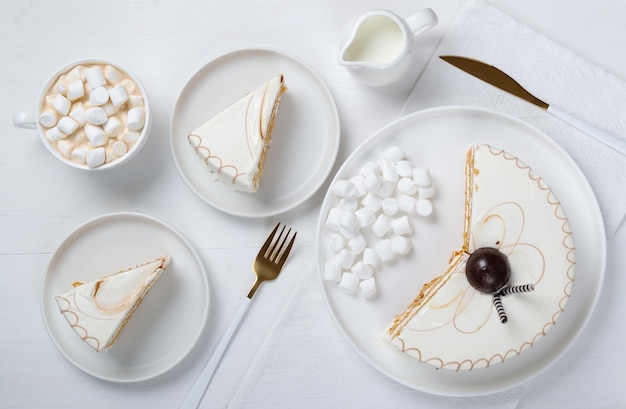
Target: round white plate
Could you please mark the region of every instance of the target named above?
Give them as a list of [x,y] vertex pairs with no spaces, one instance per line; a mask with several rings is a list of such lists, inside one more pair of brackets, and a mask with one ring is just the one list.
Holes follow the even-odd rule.
[[[412,252],[391,264],[385,264],[375,272],[378,294],[370,299],[345,294],[334,283],[323,280],[323,264],[332,254],[326,245],[330,232],[323,226],[329,210],[338,204],[335,196],[328,193],[322,205],[317,231],[317,266],[328,307],[344,336],[366,361],[391,378],[412,388],[440,395],[467,396],[494,393],[517,385],[542,372],[563,355],[586,325],[599,297],[605,271],[606,249],[604,225],[597,201],[589,184],[578,166],[559,146],[543,133],[517,119],[484,109],[464,107],[441,107],[418,112],[395,121],[374,134],[351,155],[337,173],[335,180],[354,176],[367,161],[381,161],[385,147],[400,146],[415,166],[423,166],[430,169],[437,191],[434,201],[434,214],[415,223]],[[397,313],[402,313],[417,295],[423,284],[444,272],[452,251],[462,247],[465,153],[470,144],[481,142],[502,148],[517,156],[539,173],[561,201],[573,231],[576,248],[576,272],[571,296],[555,326],[531,348],[499,364],[470,371],[437,370],[434,366],[404,356],[391,347],[381,345],[380,336]]]
[[[340,129],[337,109],[329,90],[320,78],[300,60],[278,51],[267,49],[245,49],[221,56],[205,65],[188,81],[177,100],[171,121],[170,140],[174,160],[183,178],[194,192],[211,205],[233,215],[249,217],[262,217],[279,214],[295,207],[303,202],[316,192],[326,179],[334,164],[339,147]],[[223,184],[212,179],[204,164],[188,144],[187,135],[197,127],[264,82],[279,74],[284,74],[287,90],[282,96],[262,177],[258,191],[253,193],[238,192]]]
[[[177,364],[188,354],[199,338],[205,326],[209,309],[209,289],[208,278],[199,257],[189,242],[170,226],[152,217],[134,213],[114,213],[97,217],[80,226],[66,238],[53,255],[44,278],[41,304],[44,323],[52,340],[61,353],[78,368],[98,378],[119,382],[134,382],[153,378],[165,372]],[[87,282],[118,271],[162,256],[167,254],[171,255],[171,262],[140,305],[112,348],[105,352],[97,353],[77,335],[60,312],[54,297],[68,289],[74,281]]]

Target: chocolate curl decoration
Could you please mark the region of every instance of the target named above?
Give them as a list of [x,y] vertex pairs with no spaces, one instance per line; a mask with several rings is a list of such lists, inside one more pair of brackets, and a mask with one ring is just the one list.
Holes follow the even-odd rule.
[[493,302],[502,324],[505,324],[508,320],[507,316],[502,304],[501,298],[499,293],[494,293],[493,298]]
[[533,284],[523,284],[525,285],[510,286],[506,286],[500,290],[498,292],[499,295],[503,296],[522,293],[531,292],[535,289]]

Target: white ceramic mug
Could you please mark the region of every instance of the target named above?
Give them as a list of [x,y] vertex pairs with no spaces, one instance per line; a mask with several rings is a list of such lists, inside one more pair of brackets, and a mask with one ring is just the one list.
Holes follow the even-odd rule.
[[[150,131],[152,119],[147,95],[144,88],[136,76],[131,72],[118,64],[105,59],[97,58],[85,58],[68,63],[59,69],[46,81],[41,89],[34,112],[18,112],[13,115],[13,122],[16,127],[28,129],[36,129],[45,147],[59,160],[76,168],[88,170],[99,170],[110,169],[128,161],[139,151],[146,141]],[[128,142],[127,150],[114,159],[94,167],[73,160],[69,157],[64,155],[46,135],[49,129],[41,124],[39,119],[47,98],[56,92],[54,88],[61,76],[66,74],[76,66],[94,66],[94,65],[114,67],[119,72],[133,82],[137,89],[139,95],[143,96],[143,126],[133,137],[133,143]],[[128,109],[128,104],[124,103],[121,107]],[[56,113],[59,117],[68,116]],[[111,137],[110,141],[115,141],[115,137]],[[106,153],[111,156],[111,151]],[[119,134],[118,139],[123,137]]]
[[362,83],[371,86],[382,86],[391,84],[402,78],[406,73],[412,62],[415,37],[429,30],[438,23],[438,18],[434,11],[428,7],[417,12],[407,18],[402,18],[389,10],[381,9],[371,10],[361,15],[353,26],[349,38],[345,40],[340,49],[339,58],[339,63],[347,69],[349,73]]

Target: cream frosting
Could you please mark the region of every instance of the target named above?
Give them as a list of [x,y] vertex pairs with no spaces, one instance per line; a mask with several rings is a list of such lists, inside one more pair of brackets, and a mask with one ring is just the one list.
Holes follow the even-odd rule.
[[[453,253],[447,271],[424,286],[418,297],[404,313],[398,315],[385,334],[386,339],[407,355],[440,368],[463,370],[486,367],[514,356],[531,347],[555,324],[569,297],[574,277],[575,257],[572,233],[561,204],[542,178],[516,157],[491,146],[480,144],[472,147],[468,153],[464,242],[464,248]],[[507,256],[511,267],[510,285],[534,284],[534,292],[503,296],[501,300],[509,319],[505,325],[501,323],[495,308],[492,294],[482,294],[470,286],[465,275],[465,264],[470,253],[481,247],[495,247]]]
[[269,145],[275,115],[282,94],[285,90],[283,75],[279,75],[271,79],[237,101],[214,117],[197,128],[188,135],[188,141],[213,175],[218,179],[236,190],[252,192],[258,190],[258,184],[263,168],[266,151]]
[[137,266],[87,283],[77,283],[71,288],[55,298],[60,310],[76,333],[86,342],[98,352],[104,351],[110,348],[125,325],[148,291],[160,276],[171,260],[170,256],[166,256]]

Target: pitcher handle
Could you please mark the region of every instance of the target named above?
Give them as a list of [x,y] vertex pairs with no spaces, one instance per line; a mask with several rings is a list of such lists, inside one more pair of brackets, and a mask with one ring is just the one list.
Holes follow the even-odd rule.
[[429,30],[438,24],[438,18],[435,12],[430,8],[424,8],[407,18],[405,20],[410,30],[413,34],[415,36]]
[[37,125],[35,115],[31,113],[24,112],[20,112],[13,115],[13,122],[14,126],[21,128],[28,129],[37,129]]

